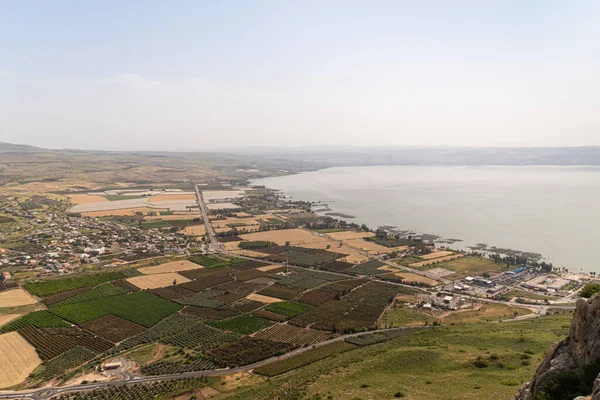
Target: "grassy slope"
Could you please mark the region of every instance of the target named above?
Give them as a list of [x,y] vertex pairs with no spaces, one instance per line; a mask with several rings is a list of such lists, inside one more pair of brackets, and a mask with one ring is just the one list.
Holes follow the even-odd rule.
[[[294,399],[299,398],[368,399],[392,399],[395,393],[401,392],[405,395],[404,399],[434,400],[455,399],[511,399],[520,385],[530,378],[549,346],[566,335],[572,315],[560,315],[508,323],[447,326],[437,330],[418,333],[389,342],[358,349],[313,364],[268,381],[255,380],[252,387],[239,388],[229,393],[224,397],[236,399]],[[488,368],[475,368],[472,363],[479,355],[488,360],[493,352],[499,356],[499,361],[491,361]],[[532,352],[531,359],[522,364],[525,351]]]

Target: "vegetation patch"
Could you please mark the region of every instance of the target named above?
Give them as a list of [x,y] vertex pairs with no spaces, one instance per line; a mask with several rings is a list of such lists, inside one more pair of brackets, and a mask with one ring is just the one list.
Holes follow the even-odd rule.
[[77,276],[47,281],[31,282],[26,284],[25,287],[31,294],[42,297],[68,291],[79,288],[93,286],[110,281],[118,280],[124,278],[124,275],[119,272],[107,272],[105,273],[101,273]]
[[299,290],[289,287],[276,284],[267,287],[259,291],[258,294],[266,296],[273,297],[286,300],[291,300],[297,297],[299,293]]
[[122,318],[111,314],[88,322],[82,325],[82,327],[114,343],[120,342],[130,337],[146,331],[146,328],[143,326]]
[[268,305],[265,309],[268,311],[282,315],[289,319],[297,316],[301,314],[306,312],[311,309],[310,305],[302,303],[295,301],[286,301],[282,302],[274,303]]
[[56,327],[68,327],[71,325],[53,314],[45,310],[41,311],[36,311],[25,315],[2,326],[1,331],[2,333],[14,331],[30,326],[41,328]]
[[239,333],[245,335],[249,335],[272,325],[272,323],[268,320],[250,315],[242,315],[227,320],[215,321],[208,321],[207,324],[222,330]]
[[275,356],[283,354],[294,347],[286,343],[274,342],[267,340],[243,337],[240,341],[226,344],[218,348],[208,351],[207,354],[222,363],[231,367],[235,367],[250,364]]

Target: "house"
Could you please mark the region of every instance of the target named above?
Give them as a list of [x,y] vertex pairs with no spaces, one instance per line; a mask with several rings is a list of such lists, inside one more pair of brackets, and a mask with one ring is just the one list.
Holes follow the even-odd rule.
[[0,274],[0,280],[6,281],[11,279],[11,274],[9,272],[5,271]]

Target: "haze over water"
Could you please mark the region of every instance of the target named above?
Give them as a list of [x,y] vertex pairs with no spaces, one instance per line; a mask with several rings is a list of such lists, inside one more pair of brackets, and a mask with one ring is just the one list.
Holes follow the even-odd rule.
[[413,230],[463,240],[450,246],[456,249],[479,243],[539,253],[556,266],[565,267],[574,272],[600,271],[600,167],[563,167],[511,166],[503,167],[397,166],[377,167],[340,167],[288,176],[259,179],[252,183],[280,190],[295,199],[331,201],[331,211],[353,215],[357,218],[347,220],[374,228],[378,226],[392,225],[404,230]]

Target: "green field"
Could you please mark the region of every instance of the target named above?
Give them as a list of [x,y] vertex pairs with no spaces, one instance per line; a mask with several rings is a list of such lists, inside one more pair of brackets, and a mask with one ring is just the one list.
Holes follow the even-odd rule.
[[79,294],[57,303],[54,304],[50,307],[56,307],[71,304],[95,300],[99,299],[113,296],[122,295],[128,293],[125,289],[111,284],[112,283],[106,283],[86,292]]
[[0,332],[4,333],[21,329],[27,326],[34,326],[39,328],[62,327],[67,327],[71,325],[53,314],[45,310],[43,311],[37,311],[27,314],[24,316],[6,324],[1,328]]
[[250,315],[243,315],[241,316],[232,318],[227,320],[211,321],[206,322],[206,324],[222,330],[239,333],[244,335],[248,335],[268,327],[273,324],[268,320]]
[[264,308],[268,311],[276,313],[284,316],[288,318],[292,318],[305,312],[313,308],[309,305],[295,301],[285,301],[283,302],[273,303]]
[[[449,400],[512,399],[521,385],[532,377],[539,363],[552,343],[563,338],[567,333],[571,319],[570,315],[561,315],[516,322],[497,324],[482,323],[469,325],[449,326],[414,333],[382,343],[356,349],[320,361],[316,361],[297,370],[259,382],[252,386],[239,388],[227,398],[239,400],[246,399],[293,398],[312,399],[393,399],[397,393],[402,393],[407,400]],[[264,367],[270,375],[288,368],[277,365],[277,369]],[[478,369],[474,364],[479,356],[488,367]]]
[[119,272],[107,272],[103,273],[91,274],[46,281],[32,282],[28,283],[24,286],[31,294],[42,297],[57,294],[79,288],[93,286],[106,282],[124,278],[124,275]]
[[214,268],[222,266],[226,266],[231,264],[230,262],[217,257],[201,256],[193,256],[187,259],[193,262],[206,268]]
[[137,292],[137,293],[108,297],[90,301],[66,305],[50,309],[50,312],[67,320],[77,324],[81,324],[109,314],[115,315],[147,327],[151,327],[164,318],[180,310],[182,306],[162,299],[147,292]]

